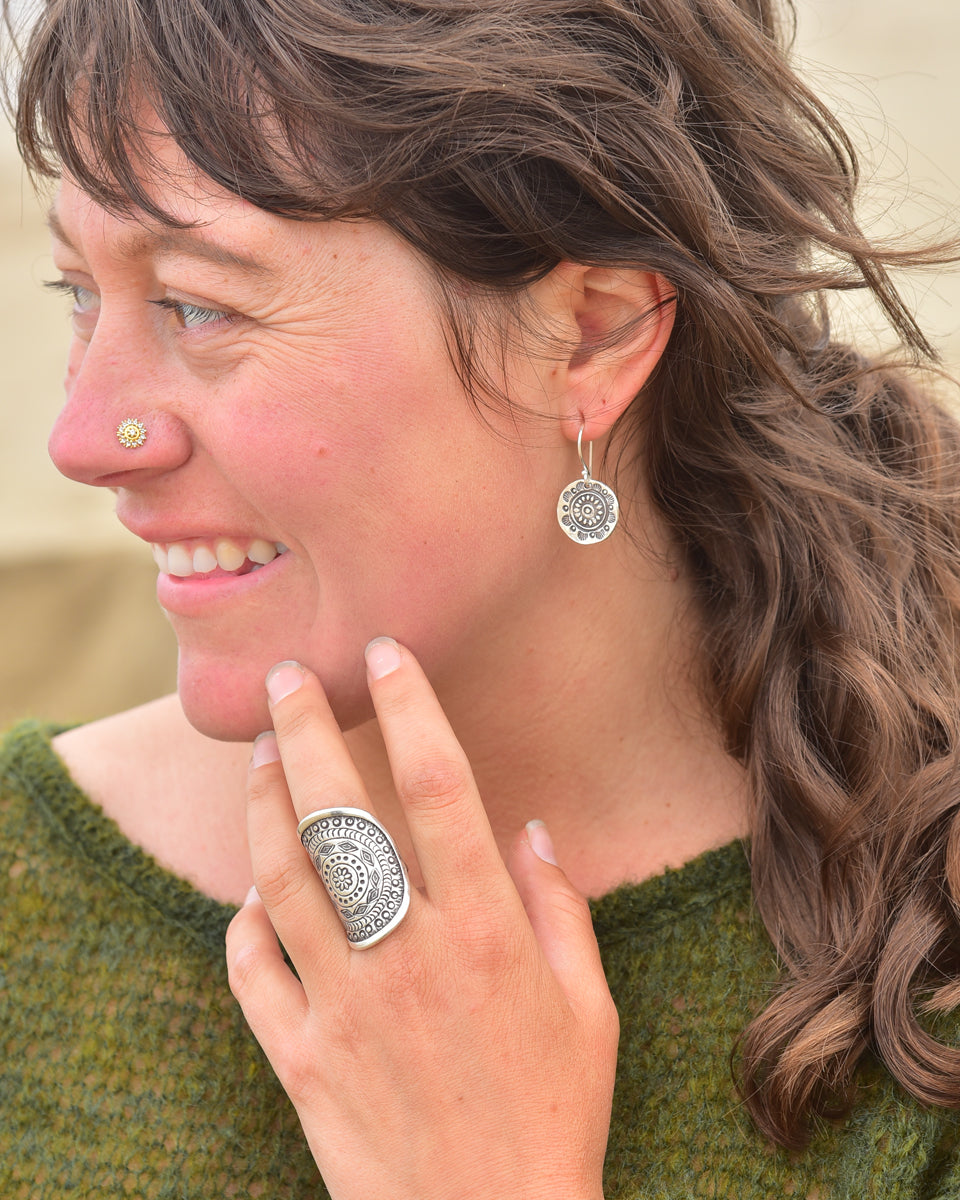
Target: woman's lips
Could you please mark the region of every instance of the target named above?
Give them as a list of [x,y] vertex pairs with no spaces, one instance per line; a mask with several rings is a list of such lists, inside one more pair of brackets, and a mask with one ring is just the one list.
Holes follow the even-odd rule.
[[281,544],[257,538],[245,542],[223,537],[209,541],[193,540],[189,543],[179,542],[153,544],[154,556],[160,569],[157,584],[157,598],[162,608],[170,614],[187,618],[222,612],[221,606],[270,581],[288,557],[287,548]]

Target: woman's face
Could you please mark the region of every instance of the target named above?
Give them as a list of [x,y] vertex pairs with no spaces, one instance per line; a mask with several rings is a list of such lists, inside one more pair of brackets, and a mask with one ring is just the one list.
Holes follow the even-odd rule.
[[[437,678],[456,671],[507,624],[537,610],[536,598],[557,583],[556,569],[571,546],[555,526],[555,498],[577,462],[555,425],[543,424],[525,438],[507,413],[494,409],[478,419],[449,359],[430,274],[418,257],[384,226],[371,222],[304,223],[271,216],[201,180],[162,200],[168,209],[199,226],[183,231],[105,213],[67,178],[52,213],[56,264],[75,301],[65,405],[50,438],[51,456],[65,475],[116,491],[118,517],[134,534],[160,549],[158,594],[180,640],[180,692],[189,719],[212,736],[247,739],[268,724],[261,681],[276,660],[298,658],[318,670],[345,725],[367,716],[361,650],[370,637],[387,633],[410,644]],[[515,399],[544,411],[550,408],[549,369],[518,360],[508,364],[506,385]],[[116,426],[130,416],[143,422],[147,438],[138,448],[120,445]]]

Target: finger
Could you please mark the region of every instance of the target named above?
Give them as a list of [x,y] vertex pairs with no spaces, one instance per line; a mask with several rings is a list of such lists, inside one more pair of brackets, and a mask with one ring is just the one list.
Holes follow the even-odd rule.
[[254,1034],[273,1062],[271,1049],[294,1037],[306,1018],[308,1008],[303,988],[284,962],[276,934],[254,888],[246,902],[231,921],[226,934],[226,955],[229,986]]
[[[412,896],[397,849],[377,818],[317,676],[295,663],[287,662],[276,665],[267,675],[267,687],[284,774],[295,814],[301,821],[324,811],[326,816],[303,828],[312,854],[346,929],[340,929],[345,946],[365,948],[376,944],[408,917]],[[363,819],[362,813],[374,819],[372,825]]]
[[296,662],[282,662],[273,667],[267,676],[266,685],[285,774],[295,810],[300,819],[319,809],[334,807],[352,807],[372,811],[362,780],[351,757],[322,687],[316,676]]
[[394,779],[428,896],[440,906],[477,904],[477,888],[515,897],[468,763],[430,685],[410,651],[383,637],[370,643],[366,651],[368,682]]
[[333,969],[337,958],[348,952],[339,920],[298,834],[296,817],[274,734],[268,733],[257,739],[247,785],[247,814],[248,836],[255,884],[274,928],[302,978],[307,981]]
[[557,864],[552,842],[542,821],[531,821],[511,849],[508,866],[539,945],[554,975],[574,1009],[594,1016],[608,1009],[611,1004],[588,903]]

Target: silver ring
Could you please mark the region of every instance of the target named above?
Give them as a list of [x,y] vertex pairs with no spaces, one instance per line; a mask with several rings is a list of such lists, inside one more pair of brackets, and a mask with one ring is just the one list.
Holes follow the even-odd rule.
[[333,808],[313,812],[299,822],[298,833],[343,923],[347,938],[353,948],[364,949],[381,941],[402,921],[409,907],[410,891],[405,868],[394,843],[386,829],[366,811],[352,808]]

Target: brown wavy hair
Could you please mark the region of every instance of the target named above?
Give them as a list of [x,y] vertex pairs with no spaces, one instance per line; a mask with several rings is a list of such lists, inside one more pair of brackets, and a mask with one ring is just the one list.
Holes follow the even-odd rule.
[[[103,206],[171,220],[140,182],[152,151],[140,128],[146,100],[192,163],[224,188],[271,212],[302,219],[373,217],[389,224],[432,262],[449,302],[453,354],[468,381],[478,367],[469,298],[514,297],[561,261],[654,269],[677,287],[676,329],[655,376],[621,420],[621,469],[638,467],[697,588],[711,689],[730,750],[748,766],[755,798],[751,856],[755,901],[785,967],[780,988],[742,1035],[736,1064],[745,1102],[763,1133],[787,1146],[803,1143],[813,1117],[846,1108],[860,1058],[872,1051],[919,1101],[960,1105],[960,1052],[935,1040],[927,1013],[960,1002],[960,863],[957,618],[960,598],[960,436],[956,425],[903,369],[872,363],[831,339],[824,297],[837,290],[871,290],[915,363],[932,352],[886,272],[942,256],[881,249],[863,235],[852,211],[858,172],[853,148],[832,114],[789,69],[772,0],[96,0],[47,0],[24,50],[16,126],[27,165],[43,176],[66,170]],[[450,297],[467,295],[466,317]]]

